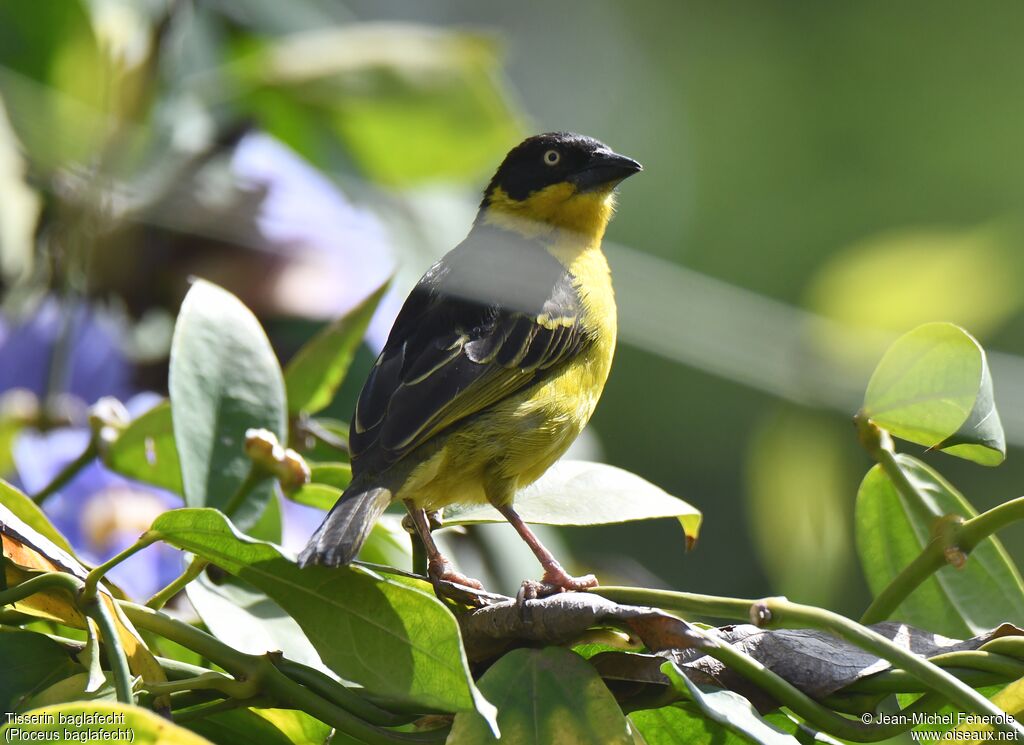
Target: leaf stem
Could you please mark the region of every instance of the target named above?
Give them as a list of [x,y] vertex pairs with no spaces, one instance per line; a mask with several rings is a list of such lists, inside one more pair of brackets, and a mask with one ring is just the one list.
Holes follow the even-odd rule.
[[111,614],[103,598],[94,597],[90,600],[85,600],[83,591],[81,605],[83,612],[96,622],[99,628],[106,651],[106,656],[112,675],[118,701],[129,704],[134,704],[132,677],[129,667],[127,657]]
[[31,497],[32,501],[37,505],[41,505],[51,496],[73,479],[80,471],[91,463],[98,456],[98,449],[94,438],[79,456],[69,463],[45,486]]
[[881,467],[910,508],[927,520],[942,517],[941,513],[937,513],[930,505],[924,495],[909,478],[897,459],[893,442],[889,433],[870,420],[862,410],[854,418],[860,442],[867,452]]
[[[1009,656],[986,651],[975,650],[945,653],[928,658],[929,662],[945,669],[974,688],[1004,682],[1008,682],[1024,677],[1024,662]],[[902,669],[890,669],[857,681],[840,690],[837,694],[872,693],[913,693],[928,690],[916,677]]]
[[447,735],[447,729],[418,733],[392,732],[372,725],[311,689],[298,684],[276,667],[270,655],[252,655],[233,649],[208,633],[170,617],[160,611],[120,600],[119,605],[129,619],[139,628],[148,630],[193,650],[226,670],[237,678],[259,677],[261,692],[270,696],[282,707],[300,709],[343,732],[372,745],[393,745],[397,743],[443,743]]
[[748,620],[751,607],[758,601],[751,599],[741,599],[690,593],[620,586],[600,586],[590,591],[611,601],[623,604],[652,606],[691,615],[734,620]]
[[36,576],[0,592],[0,606],[12,604],[38,593],[51,589],[63,589],[73,594],[77,593],[83,585],[82,580],[70,574],[59,572],[50,572]]
[[258,463],[253,462],[246,477],[221,511],[230,518],[244,502],[247,497],[258,484],[267,479],[271,478],[272,474]]
[[195,556],[187,568],[175,579],[156,593],[144,605],[154,610],[159,610],[187,585],[198,577],[209,563],[209,561]]
[[[855,719],[849,719],[824,707],[780,676],[737,648],[719,640],[711,633],[692,627],[693,631],[708,643],[700,649],[742,675],[806,721],[815,728],[848,740],[860,742],[874,742],[890,738],[912,727],[912,718],[908,716],[905,721],[886,724],[871,724]],[[940,696],[925,695],[904,711],[908,713],[939,710],[944,702]]]
[[751,610],[751,618],[757,620],[760,627],[815,628],[831,632],[865,650],[873,653],[912,674],[930,689],[964,711],[991,717],[994,728],[1017,736],[1024,735],[1024,728],[1014,722],[1007,722],[1005,713],[982,695],[939,667],[909,651],[898,646],[876,632],[840,615],[827,610],[793,603],[783,598],[767,598],[758,602]]
[[134,543],[105,562],[94,568],[87,574],[82,591],[82,601],[87,604],[95,598],[100,580],[111,569],[160,539],[157,533],[146,532]]
[[967,555],[981,542],[1012,523],[1024,520],[1024,497],[1018,497],[995,507],[977,516],[958,524],[952,523],[948,526],[949,533],[933,538],[917,557],[894,578],[876,597],[861,617],[860,622],[866,625],[884,620],[889,617],[910,593],[935,572],[947,564],[945,551],[951,544]]

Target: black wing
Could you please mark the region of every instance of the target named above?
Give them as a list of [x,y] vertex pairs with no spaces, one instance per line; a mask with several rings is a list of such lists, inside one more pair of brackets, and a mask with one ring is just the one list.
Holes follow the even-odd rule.
[[580,324],[581,305],[570,273],[539,244],[503,230],[477,227],[469,237],[428,271],[407,298],[383,350],[362,389],[351,426],[350,443],[355,473],[380,473],[439,432],[483,410],[535,381],[577,354],[589,340]]

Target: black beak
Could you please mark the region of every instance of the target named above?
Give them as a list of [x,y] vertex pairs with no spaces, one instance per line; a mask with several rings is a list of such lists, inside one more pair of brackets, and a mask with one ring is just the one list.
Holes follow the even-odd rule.
[[585,166],[572,176],[572,180],[580,191],[587,191],[609,184],[615,184],[644,169],[640,163],[632,159],[609,150],[599,150],[593,154]]

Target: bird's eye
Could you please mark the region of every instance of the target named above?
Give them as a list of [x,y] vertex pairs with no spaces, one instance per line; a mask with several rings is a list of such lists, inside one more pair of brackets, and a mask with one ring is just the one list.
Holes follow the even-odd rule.
[[543,158],[545,165],[554,166],[560,161],[561,157],[560,153],[554,149],[549,149],[544,153]]

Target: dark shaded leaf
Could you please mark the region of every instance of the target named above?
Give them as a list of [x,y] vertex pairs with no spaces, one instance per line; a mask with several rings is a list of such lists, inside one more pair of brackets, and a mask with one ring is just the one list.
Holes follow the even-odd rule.
[[0,657],[3,661],[3,673],[0,677],[0,711],[23,711],[23,702],[62,680],[74,675],[87,676],[81,665],[76,662],[61,645],[42,634],[8,628],[0,626]]
[[[584,745],[631,745],[632,741],[626,720],[614,698],[590,665],[576,654],[556,646],[540,650],[522,649],[508,653],[490,668],[480,680],[480,688],[498,707],[498,723],[501,733],[500,741],[526,745],[546,745],[562,742]],[[447,745],[480,745],[499,742],[482,718],[470,712],[460,712],[455,719]]]

